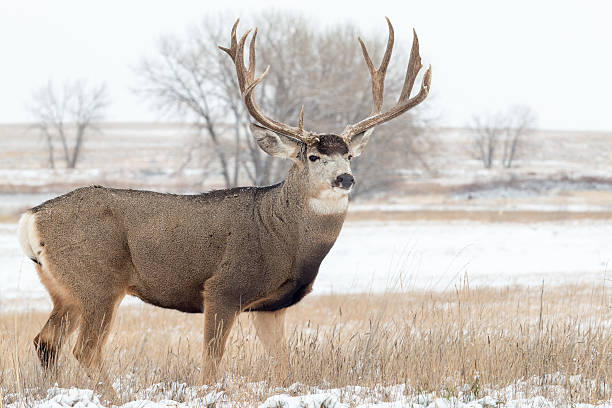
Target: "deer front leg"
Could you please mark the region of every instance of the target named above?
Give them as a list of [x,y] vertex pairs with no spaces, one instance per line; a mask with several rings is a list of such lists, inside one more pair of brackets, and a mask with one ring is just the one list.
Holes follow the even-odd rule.
[[220,361],[223,355],[226,341],[236,316],[240,311],[240,307],[233,307],[231,302],[225,302],[221,299],[205,297],[204,304],[204,338],[202,362],[200,381],[201,384],[208,384],[217,379],[217,373]]
[[286,308],[271,312],[254,312],[255,316],[253,321],[257,336],[268,354],[272,359],[275,369],[275,374],[280,381],[288,378],[289,370],[289,355],[285,337],[285,331],[284,324],[285,322]]

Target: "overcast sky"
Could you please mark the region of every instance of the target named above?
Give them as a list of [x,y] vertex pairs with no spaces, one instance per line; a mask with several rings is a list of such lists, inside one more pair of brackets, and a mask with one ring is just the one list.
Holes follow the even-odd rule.
[[488,0],[352,1],[314,0],[302,1],[238,0],[128,1],[0,0],[0,123],[25,122],[29,120],[26,104],[34,89],[52,79],[57,82],[72,78],[87,78],[92,81],[104,81],[108,84],[113,103],[108,113],[108,121],[156,121],[159,116],[131,92],[135,79],[133,68],[143,56],[153,53],[159,37],[164,34],[183,34],[190,25],[197,24],[206,13],[230,12],[245,18],[265,8],[302,11],[325,26],[347,20],[362,28],[366,37],[375,33],[386,36],[384,16],[389,16],[396,30],[396,42],[410,43],[412,26],[419,32],[423,62],[433,65],[432,98],[427,103],[442,125],[464,126],[472,115],[520,104],[529,105],[537,112],[541,129],[612,130],[612,22],[612,2],[604,0],[559,1]]

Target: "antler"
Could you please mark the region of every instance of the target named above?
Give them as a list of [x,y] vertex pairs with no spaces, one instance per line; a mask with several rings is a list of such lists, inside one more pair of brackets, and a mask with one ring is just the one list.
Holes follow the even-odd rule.
[[254,89],[265,77],[269,71],[269,65],[259,77],[255,79],[256,54],[255,53],[255,42],[257,34],[257,28],[254,32],[250,42],[249,51],[249,65],[248,70],[244,64],[244,48],[246,40],[251,30],[249,29],[241,38],[239,42],[237,41],[236,32],[240,19],[237,19],[233,26],[231,34],[230,47],[226,48],[221,46],[218,47],[227,53],[233,61],[236,68],[237,78],[243,101],[250,115],[259,123],[269,129],[274,131],[299,140],[305,143],[310,144],[317,142],[318,138],[316,133],[310,132],[303,129],[303,124],[304,106],[302,106],[299,117],[298,127],[293,127],[277,121],[266,116],[257,105],[254,94]]
[[385,17],[388,24],[389,34],[386,50],[379,68],[375,70],[363,41],[359,38],[364,58],[370,72],[372,84],[373,107],[372,114],[367,118],[353,125],[348,125],[340,136],[348,143],[352,137],[365,131],[375,126],[388,121],[402,114],[421,103],[427,96],[430,89],[431,79],[431,66],[426,70],[419,93],[412,98],[409,98],[418,73],[422,67],[419,52],[419,46],[418,37],[413,29],[414,37],[410,57],[405,79],[401,93],[397,103],[386,112],[381,112],[383,103],[384,81],[386,72],[391,56],[394,40],[394,33],[392,25],[389,19]]

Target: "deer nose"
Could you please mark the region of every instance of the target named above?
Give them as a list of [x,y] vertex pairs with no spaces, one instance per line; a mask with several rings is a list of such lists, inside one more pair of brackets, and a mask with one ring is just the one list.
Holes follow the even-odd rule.
[[338,176],[337,176],[336,180],[341,187],[345,189],[349,189],[354,183],[354,178],[351,174],[345,173],[342,174]]

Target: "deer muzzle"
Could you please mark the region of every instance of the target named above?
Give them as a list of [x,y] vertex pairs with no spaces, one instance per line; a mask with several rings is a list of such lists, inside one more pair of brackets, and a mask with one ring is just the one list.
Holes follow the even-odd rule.
[[355,183],[354,177],[350,174],[346,173],[344,173],[337,176],[336,181],[336,186],[347,190],[352,188],[352,187]]

